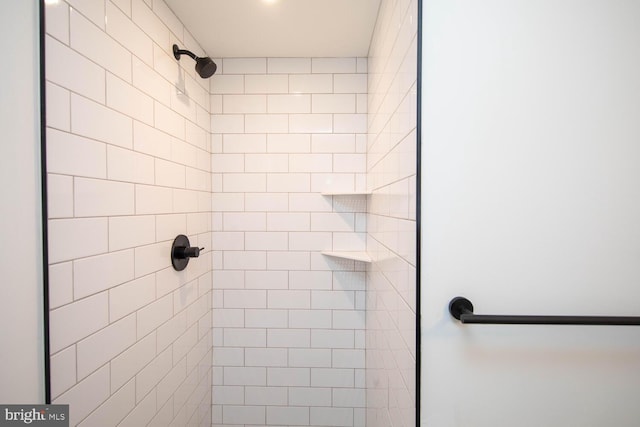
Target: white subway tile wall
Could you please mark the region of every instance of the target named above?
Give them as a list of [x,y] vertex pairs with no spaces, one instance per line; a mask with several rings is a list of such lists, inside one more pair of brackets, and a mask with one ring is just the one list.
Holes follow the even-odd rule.
[[[416,385],[415,378],[416,349],[415,344],[416,298],[416,216],[415,193],[416,155],[417,4],[416,0],[382,0],[369,54],[368,65],[368,143],[366,164],[368,189],[372,192],[366,221],[367,233],[367,251],[373,260],[367,273],[366,320],[366,422],[368,427],[415,426]],[[334,393],[334,399],[341,398],[346,402],[362,404],[363,396],[355,394],[342,395]],[[349,323],[354,320],[344,317],[333,321]],[[354,126],[358,126],[357,119],[344,119]]]
[[[202,50],[162,0],[65,0],[46,4],[47,121],[49,214],[49,254],[51,282],[51,350],[53,403],[70,403],[70,426],[211,425],[212,336],[211,329],[212,274],[211,227],[211,151],[209,83],[196,76],[191,60],[176,61],[170,54],[172,42],[202,54]],[[193,244],[207,248],[184,272],[175,272],[170,265],[169,248],[176,234],[187,234]]]
[[357,262],[328,260],[319,252],[353,245],[355,250],[364,250],[366,229],[357,227],[358,218],[367,214],[366,196],[324,196],[321,191],[366,191],[366,143],[355,144],[366,139],[366,102],[358,104],[358,94],[366,94],[367,76],[364,58],[245,58],[223,59],[218,72],[210,81],[213,152],[211,161],[213,198],[212,228],[214,253],[213,306],[214,365],[212,420],[214,427],[259,425],[364,426],[365,410],[364,390],[365,264]]

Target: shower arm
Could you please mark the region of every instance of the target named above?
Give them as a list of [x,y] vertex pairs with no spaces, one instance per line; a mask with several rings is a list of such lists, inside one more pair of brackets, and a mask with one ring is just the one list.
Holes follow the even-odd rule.
[[177,45],[173,44],[173,52],[175,59],[179,60],[181,55],[185,54],[191,57],[192,59],[197,60],[198,58],[195,54],[188,50],[183,49],[179,49]]

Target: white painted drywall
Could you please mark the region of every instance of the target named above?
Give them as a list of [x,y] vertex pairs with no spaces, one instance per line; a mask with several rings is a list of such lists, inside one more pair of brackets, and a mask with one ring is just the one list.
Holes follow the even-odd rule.
[[640,425],[640,408],[637,391],[640,384],[640,327],[528,326],[458,325],[450,319],[446,308],[451,298],[462,294],[472,300],[478,313],[511,314],[581,314],[640,315],[640,24],[640,2],[627,0],[424,0],[423,101],[423,206],[422,311],[423,325],[422,370],[422,426],[445,427],[520,427],[537,426],[596,427],[605,426],[628,427]]
[[0,6],[0,50],[3,56],[0,72],[1,91],[0,106],[0,173],[1,191],[0,214],[0,240],[2,244],[0,251],[0,310],[0,403],[44,403],[43,344],[42,249],[40,163],[40,123],[38,2],[34,0],[3,0]]

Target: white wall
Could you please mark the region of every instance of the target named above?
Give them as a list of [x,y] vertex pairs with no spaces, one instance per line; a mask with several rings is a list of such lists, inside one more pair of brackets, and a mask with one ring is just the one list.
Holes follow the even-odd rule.
[[[208,81],[196,76],[191,58],[176,61],[172,54],[173,42],[202,55],[201,48],[163,1],[67,1],[47,3],[47,132],[51,329],[52,392],[55,403],[70,403],[70,425],[205,425],[210,424],[211,374],[211,191]],[[170,252],[172,241],[179,233],[188,235],[192,244],[207,248],[198,259],[193,259],[185,270],[177,272],[171,267]]]
[[416,192],[417,52],[417,1],[404,1],[382,0],[369,53],[369,108],[367,161],[367,183],[371,194],[369,202],[367,222],[367,250],[373,259],[367,273],[367,427],[415,426],[416,383],[415,379],[416,353],[415,333],[416,315]]
[[321,195],[321,191],[365,191],[367,80],[366,58],[226,58],[220,61],[217,75],[211,77],[213,202],[213,304],[213,426],[260,425],[364,426],[365,264],[323,256],[320,251],[365,250],[366,197]]
[[0,206],[0,234],[3,244],[0,260],[0,265],[3,276],[0,288],[0,319],[2,342],[0,346],[0,403],[44,403],[42,245],[40,166],[40,111],[39,68],[39,22],[38,1],[11,0],[2,3],[0,7],[0,36],[2,51],[6,59],[0,69],[0,79],[3,85],[0,107],[0,128],[2,132],[2,142],[0,146],[0,178],[2,182],[2,202]]
[[637,426],[640,412],[634,392],[640,379],[640,329],[631,327],[525,326],[456,325],[447,314],[447,304],[456,294],[470,297],[479,313],[639,315],[640,281],[640,169],[637,162],[640,157],[640,50],[639,3],[631,1],[524,1],[520,0],[450,1],[425,1],[424,19],[423,154],[423,378],[422,425],[448,426]]

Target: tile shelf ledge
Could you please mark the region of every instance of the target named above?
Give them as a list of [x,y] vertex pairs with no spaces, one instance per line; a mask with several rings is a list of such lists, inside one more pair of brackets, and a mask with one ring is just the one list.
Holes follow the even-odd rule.
[[322,251],[321,254],[327,256],[358,261],[368,263],[373,262],[371,258],[366,252],[362,251]]
[[348,196],[369,195],[373,194],[371,192],[357,191],[327,191],[325,192],[321,192],[321,195],[326,196],[342,196],[340,195]]

